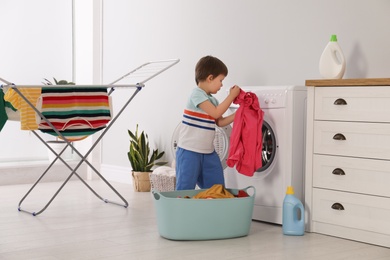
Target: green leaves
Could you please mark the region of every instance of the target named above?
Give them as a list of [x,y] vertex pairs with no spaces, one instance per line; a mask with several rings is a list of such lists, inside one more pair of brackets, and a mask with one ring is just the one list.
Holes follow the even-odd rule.
[[[56,85],[75,85],[75,83],[73,82],[69,82],[65,80],[60,80],[58,81],[53,77],[55,84]],[[55,85],[52,82],[45,78],[43,79],[46,81],[42,82],[45,85]]]
[[158,149],[152,151],[150,155],[150,148],[148,139],[148,135],[142,131],[139,135],[138,127],[137,123],[135,134],[128,129],[128,133],[130,137],[130,146],[128,156],[133,171],[146,172],[151,172],[154,165],[159,166],[164,165],[168,162],[156,162],[157,160],[161,159],[165,152],[159,152]]

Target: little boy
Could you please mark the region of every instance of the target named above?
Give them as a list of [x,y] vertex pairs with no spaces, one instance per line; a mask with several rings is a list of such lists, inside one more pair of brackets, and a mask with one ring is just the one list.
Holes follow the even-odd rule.
[[222,116],[227,110],[233,101],[240,92],[240,88],[236,86],[231,87],[228,95],[225,100],[221,103],[211,95],[217,93],[223,85],[222,82],[229,72],[226,65],[216,57],[207,56],[200,59],[197,64],[195,70],[195,79],[197,86],[192,92],[188,100],[184,113],[178,141],[178,147],[176,153],[176,190],[194,189],[197,185],[204,190],[211,187],[215,184],[220,184],[224,185],[224,178],[223,169],[219,157],[214,148],[215,126],[223,127],[233,122],[235,114],[232,114],[226,117]]

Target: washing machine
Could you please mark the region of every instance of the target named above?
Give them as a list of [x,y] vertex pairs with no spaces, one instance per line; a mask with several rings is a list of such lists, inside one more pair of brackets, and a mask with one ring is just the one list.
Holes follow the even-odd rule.
[[[250,86],[241,88],[246,92],[250,91],[256,94],[259,100],[260,106],[264,113],[264,117],[262,129],[262,167],[257,170],[251,178],[241,174],[234,168],[226,167],[224,171],[226,188],[244,188],[248,186],[254,186],[256,190],[253,215],[252,219],[271,223],[282,224],[282,206],[287,186],[294,186],[295,196],[303,202],[304,198],[304,176],[306,113],[306,87],[302,86]],[[239,108],[232,105],[231,110]]]

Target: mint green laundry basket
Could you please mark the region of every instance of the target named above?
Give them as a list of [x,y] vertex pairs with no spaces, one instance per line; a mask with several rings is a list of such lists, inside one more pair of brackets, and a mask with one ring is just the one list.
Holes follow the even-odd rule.
[[[152,191],[153,195],[157,218],[157,222],[159,233],[162,237],[173,240],[201,240],[224,239],[238,237],[247,236],[250,230],[256,189],[252,186],[242,189],[248,193],[249,197],[221,199],[191,199],[194,196],[206,189],[194,190],[187,190],[164,192]],[[238,194],[239,189],[226,189],[234,195]],[[190,198],[184,198],[186,195]]]

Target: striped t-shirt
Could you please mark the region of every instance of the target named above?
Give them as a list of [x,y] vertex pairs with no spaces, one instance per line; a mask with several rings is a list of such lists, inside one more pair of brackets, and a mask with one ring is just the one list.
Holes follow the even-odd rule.
[[219,103],[217,99],[211,95],[208,95],[205,91],[200,88],[195,88],[192,92],[189,98],[185,109],[183,114],[183,118],[180,130],[178,141],[178,146],[184,149],[200,153],[211,153],[215,150],[213,141],[215,137],[215,130],[216,124],[214,118],[210,116],[197,106],[208,99],[213,105],[217,106]]

